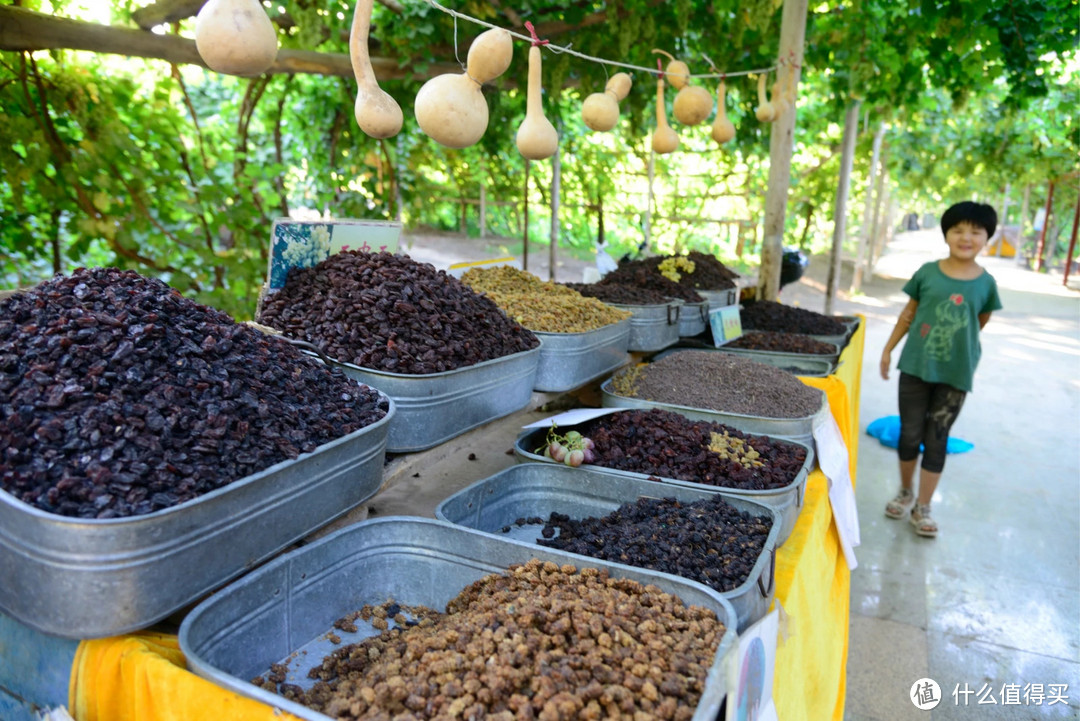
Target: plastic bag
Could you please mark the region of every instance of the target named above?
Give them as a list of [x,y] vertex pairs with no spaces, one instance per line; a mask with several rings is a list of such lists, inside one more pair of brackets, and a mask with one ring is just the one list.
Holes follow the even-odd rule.
[[[867,426],[866,433],[872,437],[876,438],[884,445],[891,448],[897,448],[900,431],[900,418],[897,414],[876,419]],[[974,444],[958,438],[950,436],[947,440],[946,452],[950,454],[957,454],[969,451],[974,448]],[[924,450],[920,444],[920,453]]]

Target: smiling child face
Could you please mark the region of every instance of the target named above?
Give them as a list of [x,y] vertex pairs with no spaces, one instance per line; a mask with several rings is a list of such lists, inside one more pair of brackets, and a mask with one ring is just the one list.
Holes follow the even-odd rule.
[[967,221],[962,221],[949,228],[945,235],[945,240],[950,250],[950,256],[959,260],[972,261],[985,246],[988,240],[988,235],[986,229]]

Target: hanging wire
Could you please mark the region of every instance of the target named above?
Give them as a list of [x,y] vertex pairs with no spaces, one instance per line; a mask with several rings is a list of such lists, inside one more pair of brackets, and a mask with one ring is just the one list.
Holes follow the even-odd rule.
[[[654,75],[661,74],[656,69],[588,55],[571,49],[571,45],[559,46],[549,44],[545,46],[554,53],[566,53],[584,60],[605,65],[610,65],[643,72]],[[490,29],[503,29],[513,37],[532,43],[532,37],[511,31],[444,6],[436,0],[423,0],[429,5],[453,17],[455,21],[455,55],[457,55],[457,19],[459,18]],[[724,78],[755,74],[769,73],[777,69],[775,65],[766,68],[729,72],[719,72],[696,74],[690,74],[689,78]]]

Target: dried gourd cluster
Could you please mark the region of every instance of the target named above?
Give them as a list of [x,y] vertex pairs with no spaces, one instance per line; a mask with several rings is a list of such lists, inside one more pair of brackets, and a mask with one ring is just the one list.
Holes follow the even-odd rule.
[[597,329],[630,318],[631,312],[618,309],[594,298],[589,298],[566,286],[542,280],[528,272],[505,266],[486,269],[471,269],[462,276],[462,281],[474,290],[489,297],[512,319],[533,331],[555,333],[578,333]]
[[[507,71],[513,56],[511,33],[498,27],[481,33],[471,44],[464,73],[446,73],[428,80],[417,93],[413,110],[420,129],[435,141],[449,148],[465,148],[478,142],[488,127],[489,110],[481,88]],[[260,75],[277,61],[277,34],[259,0],[209,0],[198,13],[195,36],[197,50],[208,67],[219,72],[247,76]],[[358,89],[353,111],[359,128],[372,138],[389,138],[401,131],[404,114],[395,99],[379,87],[372,66],[368,48],[373,0],[356,0],[349,41],[350,58]],[[668,125],[664,96],[665,80],[679,92],[672,103],[674,119],[687,126],[700,125],[713,111],[713,98],[706,89],[690,84],[689,66],[662,50],[653,50],[670,58],[666,70],[658,59],[656,106],[656,128],[652,137],[652,148],[657,154],[671,153],[679,146],[679,135]],[[549,158],[557,152],[559,137],[555,126],[544,116],[541,100],[541,42],[528,21],[526,25],[534,37],[528,57],[527,109],[514,139],[521,155],[533,161]],[[582,104],[582,120],[591,130],[602,132],[614,129],[619,119],[619,102],[628,95],[633,81],[627,73],[617,73],[610,78],[603,92],[590,94]],[[771,102],[765,91],[766,75],[758,77],[759,105],[754,114],[761,122],[773,122],[794,103],[794,67],[774,84]],[[726,84],[721,80],[718,89],[718,109],[710,134],[720,145],[734,138],[736,129],[725,113]]]
[[375,637],[336,650],[311,672],[318,680],[309,691],[263,678],[255,682],[330,716],[342,719],[486,718],[507,721],[515,719],[626,718],[690,719],[703,691],[706,677],[725,628],[710,609],[684,605],[678,598],[650,585],[611,577],[603,570],[534,560],[476,581],[448,603],[445,615],[423,615],[415,626],[396,626]]

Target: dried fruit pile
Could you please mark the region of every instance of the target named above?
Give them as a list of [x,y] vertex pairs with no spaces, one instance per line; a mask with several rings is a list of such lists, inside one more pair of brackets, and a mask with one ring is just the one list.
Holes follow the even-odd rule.
[[540,279],[530,273],[510,267],[503,266],[489,269],[472,269],[463,274],[462,281],[474,290],[489,297],[509,316],[525,327],[533,331],[555,333],[573,333],[591,331],[630,318],[631,313],[610,306],[594,298],[587,297],[569,287]]
[[772,518],[739,511],[717,494],[710,498],[687,503],[674,499],[640,498],[601,518],[590,517],[576,521],[565,514],[551,513],[537,544],[592,557],[674,574],[703,583],[721,592],[733,591],[745,582],[763,550],[772,526]]
[[725,628],[710,609],[685,605],[677,597],[634,581],[610,578],[604,570],[533,561],[475,581],[450,602],[444,615],[422,614],[415,626],[396,626],[372,638],[337,649],[311,672],[319,679],[309,691],[279,681],[281,673],[254,683],[337,719],[485,718],[500,721],[517,719],[624,718],[691,719],[705,686],[706,677]]
[[660,273],[658,269],[647,266],[641,261],[631,261],[606,274],[596,285],[604,286],[613,285],[628,285],[655,291],[666,297],[682,300],[688,303],[701,303],[705,301],[704,297],[697,293],[693,289],[671,280]]
[[[594,443],[595,465],[626,471],[722,487],[749,490],[777,489],[789,486],[796,478],[806,460],[807,453],[803,446],[765,436],[748,434],[716,422],[690,420],[681,414],[660,409],[621,411],[596,419],[586,431]],[[714,447],[714,434],[727,437],[727,448]]]
[[767,331],[751,331],[727,343],[724,347],[780,352],[819,355],[835,355],[837,351],[833,344],[823,342],[804,334]]
[[571,288],[590,298],[595,298],[606,303],[612,303],[626,305],[661,305],[669,303],[672,299],[659,291],[632,285],[612,283],[606,284],[567,283],[567,287]]
[[848,328],[837,319],[804,309],[785,305],[772,301],[748,301],[743,304],[740,313],[743,330],[759,330],[832,336],[843,335]]
[[238,323],[222,312],[190,301],[162,282],[128,271],[83,268],[0,302],[0,487],[21,500],[51,513],[86,518],[110,518],[144,514],[177,505],[354,431],[384,417],[387,407],[377,393],[314,361],[285,342]]
[[534,348],[540,343],[533,333],[507,317],[492,300],[478,294],[456,279],[410,258],[381,253],[346,251],[332,256],[312,268],[292,269],[283,288],[264,297],[258,320],[292,337],[314,343],[326,356],[362,367],[405,374],[431,374],[457,369]]
[[684,270],[680,271],[678,282],[685,287],[701,290],[721,290],[735,287],[738,274],[729,269],[713,256],[696,251],[691,251],[687,256],[657,256],[630,263],[639,263],[659,271],[661,265],[672,260],[684,259],[694,266],[693,270],[688,272]]
[[823,392],[805,385],[787,372],[737,355],[706,351],[688,350],[671,354],[647,365],[630,368],[615,376],[612,382],[613,389],[619,395],[675,405],[770,418],[802,418],[812,415],[822,408]]

